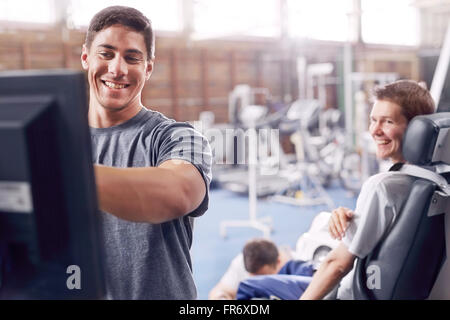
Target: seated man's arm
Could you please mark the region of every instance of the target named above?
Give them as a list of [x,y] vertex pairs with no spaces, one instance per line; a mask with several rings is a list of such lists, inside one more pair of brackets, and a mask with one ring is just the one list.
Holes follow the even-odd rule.
[[350,209],[344,207],[340,207],[332,211],[331,216],[329,222],[329,232],[332,238],[340,240],[345,236],[345,231],[346,231],[350,221],[352,220],[354,212]]
[[95,173],[98,197],[100,209],[127,221],[141,222],[160,223],[181,217],[195,210],[202,202],[206,193],[206,187],[204,179],[196,167],[187,161],[179,160],[169,160],[164,162],[158,167],[132,168],[117,168],[95,165]]
[[315,273],[311,282],[306,290],[300,298],[302,300],[306,300],[321,299],[327,295],[353,267],[353,264],[356,257],[350,253],[345,245],[341,243],[338,247],[332,250],[321,264],[316,273]]

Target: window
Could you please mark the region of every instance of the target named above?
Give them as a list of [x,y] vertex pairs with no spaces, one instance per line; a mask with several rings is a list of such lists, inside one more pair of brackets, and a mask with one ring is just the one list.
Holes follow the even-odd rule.
[[194,0],[193,15],[193,34],[194,38],[213,38],[241,36],[251,36],[278,37],[280,34],[280,9],[278,0]]
[[0,0],[0,21],[20,22],[35,23],[50,23],[50,24],[55,22],[55,15],[54,0]]
[[288,30],[290,37],[299,37],[325,40],[344,41],[348,40],[349,32],[349,27],[348,16],[352,10],[352,0],[287,0],[288,11]]
[[109,6],[116,5],[122,5],[136,8],[144,14],[152,21],[152,25],[155,30],[176,31],[180,31],[182,27],[181,9],[180,0],[95,0],[72,0],[69,10],[69,15],[71,23],[74,27],[88,26],[91,18],[100,10]]
[[375,1],[371,0],[362,0],[362,36],[364,41],[368,43],[399,44],[397,45],[417,45],[419,41],[418,34],[419,36],[418,14],[417,9],[411,6],[411,0],[379,0]]

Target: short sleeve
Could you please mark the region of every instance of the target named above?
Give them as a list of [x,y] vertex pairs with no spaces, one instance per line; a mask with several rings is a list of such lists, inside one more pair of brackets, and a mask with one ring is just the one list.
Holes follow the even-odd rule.
[[363,187],[357,201],[354,218],[350,224],[345,236],[342,241],[347,247],[349,252],[360,258],[367,256],[376,246],[383,236],[393,220],[395,215],[395,207],[389,202],[387,192],[384,184],[380,182],[380,179],[375,178],[367,181]]
[[168,160],[183,160],[189,162],[195,166],[203,177],[206,187],[206,194],[204,199],[198,208],[191,213],[190,216],[200,216],[207,210],[209,198],[209,187],[212,177],[211,169],[212,163],[212,155],[210,146],[208,140],[200,133],[187,123],[173,122],[165,127],[161,132],[159,141],[156,167]]

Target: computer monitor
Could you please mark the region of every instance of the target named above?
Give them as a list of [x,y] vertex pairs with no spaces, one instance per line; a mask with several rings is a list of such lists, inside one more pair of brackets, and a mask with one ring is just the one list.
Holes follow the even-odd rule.
[[87,103],[84,73],[65,70],[49,71],[12,71],[0,72],[0,299],[102,299],[105,295],[99,224],[99,219],[93,170],[89,129],[87,121]]

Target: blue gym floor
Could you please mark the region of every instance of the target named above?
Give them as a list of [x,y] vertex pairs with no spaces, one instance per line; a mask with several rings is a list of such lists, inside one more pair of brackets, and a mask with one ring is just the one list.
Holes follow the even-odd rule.
[[[208,298],[208,293],[219,280],[227,268],[232,259],[241,251],[246,241],[254,237],[261,237],[263,232],[250,228],[227,228],[227,238],[221,238],[219,226],[222,220],[248,219],[248,199],[226,190],[211,190],[209,210],[201,217],[195,220],[193,245],[191,250],[193,263],[194,278],[197,286],[198,298],[203,300]],[[258,217],[271,216],[274,229],[270,238],[278,245],[287,245],[294,249],[297,240],[300,235],[308,230],[315,215],[322,211],[326,211],[328,207],[322,206],[299,207],[266,200],[258,200]],[[337,207],[342,206],[354,209],[356,202],[356,198],[336,184],[331,187],[327,191]]]

